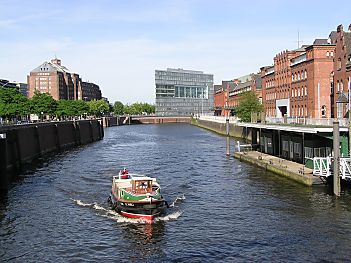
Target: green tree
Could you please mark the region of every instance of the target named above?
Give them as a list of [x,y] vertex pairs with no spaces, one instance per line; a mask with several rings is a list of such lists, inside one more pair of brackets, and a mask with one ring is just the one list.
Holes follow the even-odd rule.
[[250,122],[251,120],[251,113],[254,112],[258,113],[262,111],[263,109],[263,105],[261,104],[256,96],[255,92],[251,91],[249,91],[239,95],[239,104],[235,111],[236,111],[236,115],[244,122]]
[[22,94],[17,90],[12,88],[8,88],[0,87],[0,116],[9,119],[16,117],[16,118],[28,115],[29,113],[29,100]]
[[116,115],[123,115],[124,113],[124,106],[122,102],[118,101],[116,101],[113,106],[113,110]]
[[44,115],[53,115],[56,113],[57,103],[52,97],[52,96],[47,93],[45,93],[35,92],[34,95],[30,101],[31,112],[36,114],[42,117]]
[[73,106],[74,106],[76,110],[76,115],[74,116],[81,116],[88,113],[89,111],[89,107],[87,103],[88,102],[86,102],[82,100],[76,100],[74,101],[73,102]]
[[89,108],[88,104],[84,101],[80,100],[59,100],[58,103],[56,110],[56,114],[60,117],[72,117],[81,116],[84,114],[88,113],[89,109]]
[[109,104],[103,100],[102,99],[100,100],[92,100],[87,103],[88,105],[90,114],[92,114],[96,116],[100,116],[105,113],[109,112]]
[[134,103],[130,105],[126,105],[124,108],[124,113],[134,115],[139,115],[145,113],[149,114],[154,113],[155,113],[155,106],[147,103]]
[[57,102],[56,115],[60,117],[69,116],[70,116],[70,111],[68,103],[69,103],[68,100],[66,100],[62,99]]

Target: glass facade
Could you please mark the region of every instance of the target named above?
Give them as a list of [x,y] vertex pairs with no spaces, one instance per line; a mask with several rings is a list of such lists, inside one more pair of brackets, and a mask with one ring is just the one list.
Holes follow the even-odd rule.
[[213,113],[213,96],[214,92],[213,87],[213,74],[205,74],[201,71],[195,71],[179,69],[168,69],[166,70],[156,70],[155,73],[156,97],[156,114],[163,116],[188,116],[198,114],[207,113],[205,114]]

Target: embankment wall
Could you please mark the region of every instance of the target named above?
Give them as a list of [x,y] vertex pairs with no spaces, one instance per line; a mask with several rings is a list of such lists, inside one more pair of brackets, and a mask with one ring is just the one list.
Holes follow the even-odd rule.
[[102,124],[97,120],[80,120],[82,121],[56,122],[31,124],[18,126],[10,126],[0,128],[0,189],[6,189],[8,184],[14,175],[21,171],[23,166],[46,154],[97,141],[102,139],[104,135]]
[[[220,134],[223,135],[227,135],[226,132],[226,123],[221,123],[203,120],[193,118],[191,121],[191,124]],[[234,124],[229,124],[229,135],[232,137],[241,138],[250,141],[252,140],[252,131],[250,128],[242,127],[238,126]]]

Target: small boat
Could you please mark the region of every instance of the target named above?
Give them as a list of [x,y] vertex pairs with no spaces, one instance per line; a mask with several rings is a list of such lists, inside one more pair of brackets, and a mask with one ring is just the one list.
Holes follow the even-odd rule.
[[112,208],[125,217],[141,219],[148,223],[152,223],[155,217],[159,216],[165,213],[165,211],[168,205],[161,194],[161,186],[156,182],[156,178],[152,178],[144,175],[132,174],[125,170],[123,170],[117,176],[113,176],[111,194],[108,200],[111,202]]

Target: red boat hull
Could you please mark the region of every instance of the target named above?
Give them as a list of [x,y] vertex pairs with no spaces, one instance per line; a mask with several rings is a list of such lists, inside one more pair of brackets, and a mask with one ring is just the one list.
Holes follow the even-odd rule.
[[131,218],[138,219],[142,219],[144,222],[152,224],[150,223],[152,223],[154,218],[158,216],[156,215],[151,215],[137,214],[121,211],[120,210],[120,214],[126,217]]

